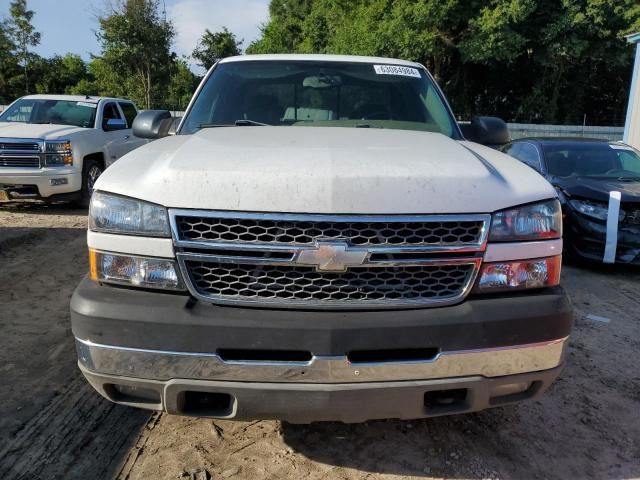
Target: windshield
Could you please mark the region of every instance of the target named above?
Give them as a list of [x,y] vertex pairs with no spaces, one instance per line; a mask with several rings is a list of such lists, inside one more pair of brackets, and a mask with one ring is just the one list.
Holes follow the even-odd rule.
[[606,178],[635,179],[640,179],[640,154],[629,146],[601,143],[593,144],[547,145],[543,147],[548,172],[552,175],[563,177],[578,176]]
[[193,133],[199,129],[214,126],[247,125],[355,127],[386,128],[438,132],[451,137],[458,134],[453,120],[435,86],[423,69],[399,66],[361,63],[307,61],[239,61],[219,64],[213,71],[186,117],[180,133]]
[[22,99],[17,101],[4,111],[0,117],[0,122],[15,122],[35,124],[56,124],[90,128],[94,126],[97,104],[88,102],[61,100],[29,99]]

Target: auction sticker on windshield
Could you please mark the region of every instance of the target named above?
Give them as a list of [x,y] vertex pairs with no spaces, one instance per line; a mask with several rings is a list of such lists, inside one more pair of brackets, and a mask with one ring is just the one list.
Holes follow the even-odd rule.
[[402,66],[388,65],[374,65],[374,69],[376,74],[383,75],[392,75],[405,76],[419,78],[421,77],[419,70],[415,68]]

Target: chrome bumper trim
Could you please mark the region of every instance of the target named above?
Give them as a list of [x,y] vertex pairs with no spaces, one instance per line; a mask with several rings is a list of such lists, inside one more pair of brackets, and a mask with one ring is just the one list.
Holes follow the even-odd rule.
[[76,346],[80,365],[91,372],[110,375],[158,380],[187,379],[250,382],[303,383],[354,383],[378,381],[423,380],[471,376],[496,377],[551,369],[560,365],[563,360],[568,337],[546,342],[488,349],[442,352],[430,361],[388,362],[353,364],[344,356],[315,356],[308,362],[225,362],[216,353],[196,353],[149,350],[103,345],[76,338]]

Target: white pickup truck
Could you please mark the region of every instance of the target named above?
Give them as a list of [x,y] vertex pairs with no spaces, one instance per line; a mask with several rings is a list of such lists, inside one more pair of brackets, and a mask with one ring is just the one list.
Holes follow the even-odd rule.
[[73,200],[88,206],[95,181],[108,166],[124,155],[148,141],[132,134],[132,124],[139,111],[129,99],[62,95],[31,95],[20,98],[6,108],[0,116],[0,201],[34,199],[49,201],[60,200]]
[[133,131],[143,138],[162,138],[129,154],[99,178],[89,212],[89,275],[78,285],[71,302],[71,317],[81,371],[100,394],[117,403],[180,414],[239,419],[276,418],[294,422],[333,420],[355,422],[381,418],[416,418],[474,411],[537,397],[552,383],[562,368],[572,318],[570,302],[560,285],[562,218],[556,191],[543,177],[525,165],[486,145],[508,141],[507,125],[495,118],[477,117],[462,132],[438,86],[423,66],[402,60],[364,57],[300,55],[252,55],[221,60],[201,83],[175,135],[168,135],[172,119],[167,111],[145,111],[137,117]]

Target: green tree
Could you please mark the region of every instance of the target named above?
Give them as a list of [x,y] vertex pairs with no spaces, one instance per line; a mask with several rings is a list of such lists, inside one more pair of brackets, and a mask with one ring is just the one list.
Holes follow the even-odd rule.
[[[90,94],[103,96],[122,97],[126,97],[130,95],[128,85],[130,85],[131,79],[126,77],[122,72],[113,69],[111,65],[102,58],[96,57],[91,60],[88,65],[89,78],[93,79],[88,82],[81,82],[73,88],[73,93],[82,94]],[[131,97],[138,102],[137,98]]]
[[8,29],[4,23],[0,22],[0,104],[4,104],[9,103],[14,100],[16,95],[12,88],[11,81],[19,72],[19,65],[17,61],[17,57],[13,54],[15,47],[8,33]]
[[80,82],[87,81],[89,77],[86,64],[79,55],[67,54],[64,56],[55,56],[49,59],[39,58],[33,65],[33,69],[36,74],[35,89],[36,93],[55,93],[60,94],[71,93]]
[[593,122],[613,124],[621,120],[627,96],[633,53],[623,38],[624,34],[640,29],[640,8],[636,0],[491,0],[271,0],[269,21],[261,27],[261,37],[249,46],[246,53],[277,53],[284,52],[353,54],[398,57],[423,63],[432,72],[443,88],[458,115],[467,119],[474,114],[495,114],[514,121],[571,122],[582,121],[584,113]]
[[8,30],[12,41],[16,49],[16,55],[22,67],[24,76],[24,92],[29,94],[29,77],[28,72],[30,63],[34,57],[29,49],[36,46],[40,43],[41,37],[40,33],[36,31],[31,22],[35,13],[31,10],[28,10],[26,0],[13,0],[10,5],[10,20]]
[[198,65],[208,70],[218,61],[224,58],[241,54],[241,47],[243,40],[238,41],[234,33],[230,32],[226,27],[222,27],[222,31],[216,32],[212,32],[207,28],[199,41],[197,47],[193,50],[192,57],[198,61]]
[[175,61],[174,71],[168,89],[168,93],[164,107],[173,110],[185,111],[198,83],[198,77],[191,72],[187,63],[184,59],[179,59]]
[[160,0],[119,0],[106,15],[99,18],[100,29],[97,35],[102,45],[102,50],[99,63],[94,66],[95,74],[101,90],[108,84],[116,90],[122,89],[140,105],[146,108],[151,108],[155,105],[160,104],[166,93],[170,77],[170,72],[175,56],[171,51],[171,46],[175,33],[172,23],[166,20],[160,10]]
[[251,54],[262,53],[288,53],[297,51],[297,46],[303,39],[302,25],[306,16],[310,14],[313,10],[313,5],[311,0],[272,0],[269,5],[270,21],[260,27],[262,35],[260,39],[251,43],[247,49],[247,53]]

